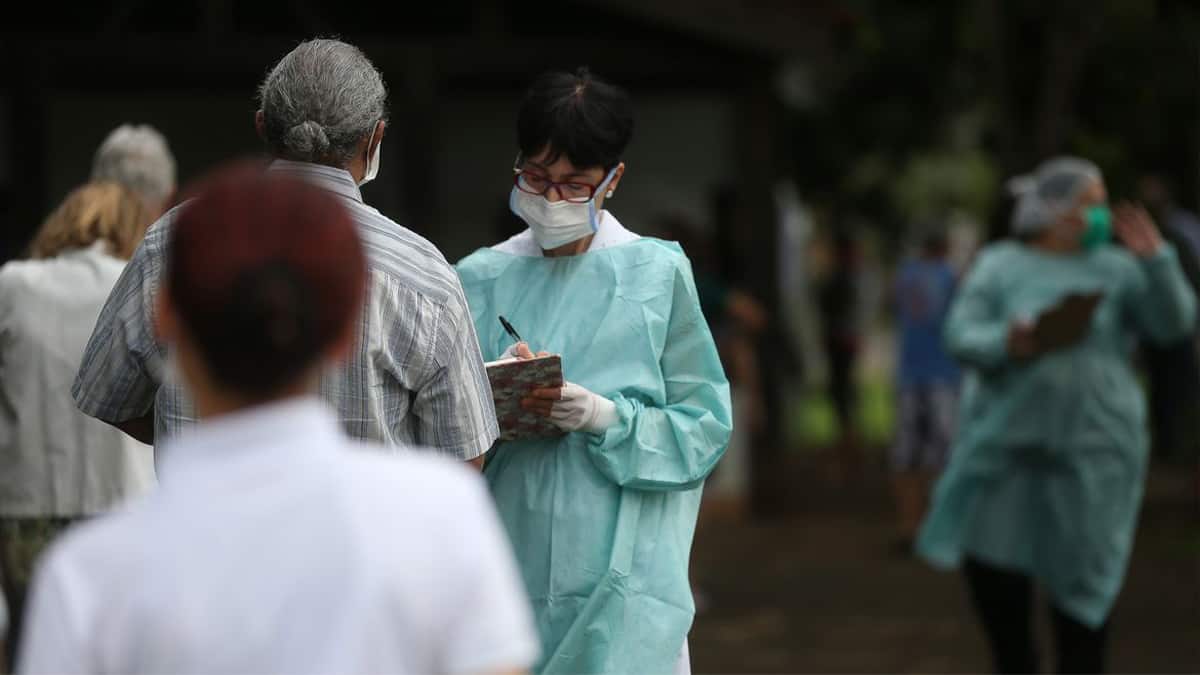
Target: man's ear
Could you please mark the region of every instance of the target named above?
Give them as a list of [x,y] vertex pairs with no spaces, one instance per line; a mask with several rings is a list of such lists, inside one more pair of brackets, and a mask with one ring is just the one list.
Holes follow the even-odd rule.
[[265,122],[263,110],[258,110],[255,114],[255,127],[257,135],[265,142],[266,139],[265,134]]
[[372,153],[382,140],[386,132],[386,122],[383,120],[379,120],[374,130],[374,145],[369,149]]

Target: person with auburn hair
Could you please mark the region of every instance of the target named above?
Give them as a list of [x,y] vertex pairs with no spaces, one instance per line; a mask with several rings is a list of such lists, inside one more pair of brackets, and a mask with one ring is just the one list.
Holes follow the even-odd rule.
[[87,184],[73,191],[45,221],[30,246],[31,259],[9,262],[0,268],[0,467],[0,575],[13,619],[8,645],[11,650],[18,640],[26,589],[35,559],[64,526],[80,518],[104,512],[129,496],[139,494],[153,483],[153,462],[150,448],[78,411],[69,393],[86,342],[102,306],[152,217],[137,194],[113,182]]
[[512,556],[480,476],[466,466],[428,453],[383,453],[379,447],[352,441],[341,427],[335,409],[315,395],[322,375],[353,351],[369,267],[355,222],[337,197],[293,178],[234,168],[215,177],[178,214],[168,246],[162,292],[158,293],[157,332],[172,348],[183,382],[191,393],[201,421],[189,433],[168,442],[160,461],[161,487],[122,513],[94,520],[69,533],[49,552],[39,570],[30,602],[29,627],[18,663],[21,672],[454,673],[515,672],[529,667],[538,654],[536,637]]

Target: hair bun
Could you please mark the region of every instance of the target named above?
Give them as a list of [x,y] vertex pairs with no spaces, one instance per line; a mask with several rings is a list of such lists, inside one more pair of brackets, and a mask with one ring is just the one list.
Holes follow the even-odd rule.
[[285,143],[288,147],[301,154],[313,157],[322,157],[329,151],[330,142],[323,125],[311,120],[307,120],[289,128],[285,136]]

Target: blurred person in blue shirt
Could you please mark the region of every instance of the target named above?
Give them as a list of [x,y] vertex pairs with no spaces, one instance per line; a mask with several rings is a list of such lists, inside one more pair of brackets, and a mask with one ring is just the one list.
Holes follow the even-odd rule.
[[898,377],[899,411],[897,435],[890,454],[893,487],[901,546],[907,551],[915,536],[925,509],[931,480],[945,465],[954,430],[960,369],[944,348],[942,333],[957,281],[955,272],[947,259],[947,242],[944,234],[937,232],[927,235],[922,242],[919,254],[904,261],[898,271],[894,289],[899,331]]

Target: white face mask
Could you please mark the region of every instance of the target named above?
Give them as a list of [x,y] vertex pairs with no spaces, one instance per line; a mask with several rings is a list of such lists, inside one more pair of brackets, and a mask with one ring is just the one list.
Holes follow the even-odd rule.
[[510,195],[510,210],[530,227],[534,238],[542,249],[547,250],[556,248],[584,238],[596,232],[599,226],[599,215],[596,208],[595,197],[606,190],[616,171],[615,166],[598,187],[588,202],[574,203],[563,200],[551,202],[543,196],[526,193],[514,187]]
[[[364,176],[358,183],[360,187],[376,178],[379,169],[382,147],[382,140],[377,147],[373,156],[368,159],[367,167]],[[374,137],[374,129],[367,145],[368,152]]]

